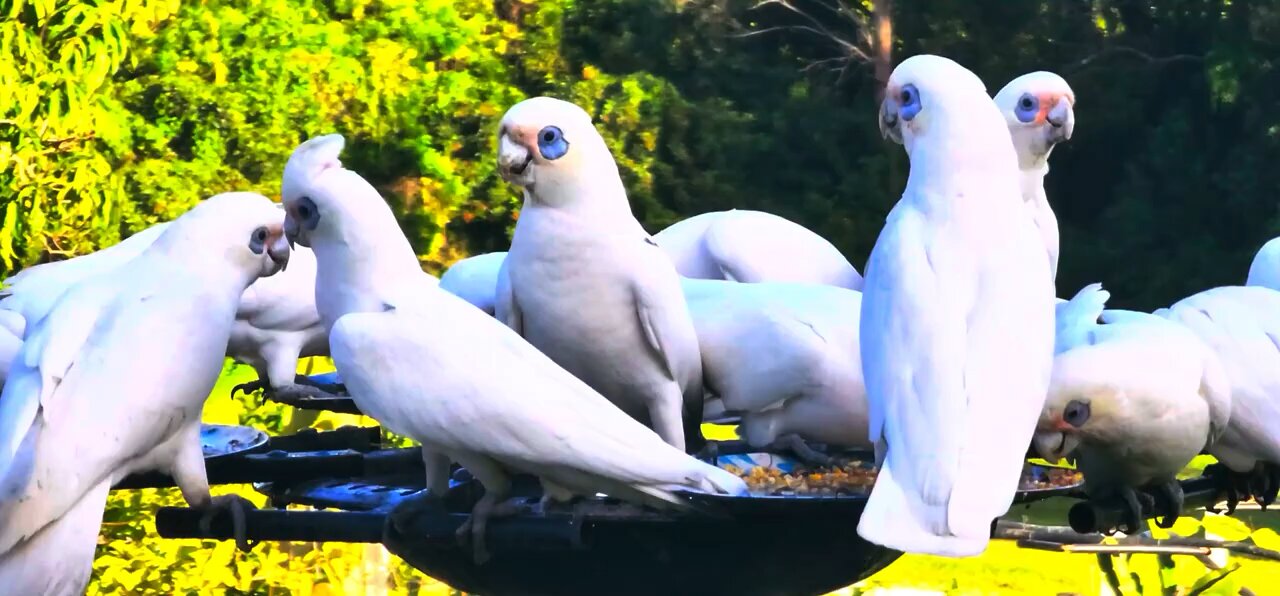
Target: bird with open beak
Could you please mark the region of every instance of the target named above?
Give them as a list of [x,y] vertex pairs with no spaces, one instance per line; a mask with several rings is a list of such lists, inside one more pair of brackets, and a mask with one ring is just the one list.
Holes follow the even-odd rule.
[[588,114],[575,104],[547,97],[537,97],[518,103],[506,112],[498,132],[498,167],[503,177],[524,190],[524,202],[505,264],[508,278],[500,283],[494,314],[530,343],[637,420],[650,425],[669,445],[697,449],[702,444],[703,374],[697,337],[674,264],[634,217],[614,159]]
[[1043,183],[1048,171],[1048,158],[1054,146],[1070,139],[1074,128],[1074,93],[1065,80],[1051,72],[1037,71],[1015,78],[996,94],[994,100],[1007,122],[1018,158],[1023,198],[1032,215],[1044,241],[1052,272],[1056,278],[1059,253],[1059,232],[1056,217],[1049,204]]

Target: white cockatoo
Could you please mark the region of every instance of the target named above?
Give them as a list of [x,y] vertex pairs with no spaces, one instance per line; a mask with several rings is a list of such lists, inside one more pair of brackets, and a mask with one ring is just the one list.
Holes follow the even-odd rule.
[[1037,71],[1015,78],[997,93],[994,100],[1007,122],[1018,158],[1023,200],[1032,214],[1050,261],[1050,272],[1056,277],[1059,255],[1059,231],[1056,217],[1048,201],[1043,181],[1049,170],[1048,159],[1054,146],[1070,139],[1074,128],[1074,92],[1063,78],[1051,72]]
[[315,304],[316,256],[306,247],[294,250],[288,269],[274,276],[263,278],[251,285],[243,294],[227,348],[227,356],[253,367],[259,377],[257,381],[239,385],[231,392],[262,390],[267,398],[284,403],[289,403],[308,398],[333,396],[339,391],[337,386],[315,382],[296,373],[299,359],[303,357],[328,356],[329,352],[327,327],[322,323]]
[[746,492],[743,481],[729,472],[699,461],[671,446],[496,320],[445,291],[421,270],[415,255],[384,200],[364,179],[340,165],[341,135],[315,137],[297,148],[286,166],[282,193],[289,215],[285,225],[291,239],[314,250],[318,260],[317,302],[322,318],[332,325],[330,339],[334,362],[358,407],[394,432],[422,441],[428,469],[428,495],[447,488],[447,460],[458,461],[486,488],[474,509],[470,529],[478,559],[484,559],[483,536],[486,517],[504,511],[512,473],[523,472],[539,477],[549,500],[602,492],[621,499],[664,507],[682,507],[687,503],[671,491],[685,489],[736,494]]
[[1269,505],[1275,500],[1280,484],[1280,292],[1265,287],[1232,286],[1211,289],[1186,298],[1156,313],[1186,326],[1216,352],[1230,380],[1232,395],[1230,420],[1224,433],[1208,451],[1247,485],[1228,492],[1229,508],[1233,509],[1236,501],[1251,494],[1260,504]]
[[190,506],[212,510],[216,506],[244,507],[239,496],[210,497],[200,437],[200,421],[203,404],[222,370],[226,345],[241,293],[258,277],[272,275],[286,265],[290,251],[283,232],[284,212],[267,198],[253,193],[224,193],[203,201],[169,225],[151,245],[127,263],[75,285],[59,298],[47,316],[32,322],[0,399],[0,586],[12,594],[80,594],[88,580],[109,487],[129,474],[156,469],[172,476]]
[[675,223],[653,236],[653,240],[667,253],[682,276],[696,279],[725,280],[749,283],[773,281],[825,284],[860,291],[864,279],[835,246],[817,234],[798,224],[782,217],[765,212],[737,209],[701,214]]
[[491,315],[495,315],[495,294],[498,281],[498,276],[507,255],[506,251],[481,254],[463,259],[452,265],[440,278],[440,287],[463,299]]
[[1280,238],[1275,238],[1264,244],[1256,254],[1249,269],[1245,286],[1260,286],[1280,291]]
[[1063,349],[1055,356],[1052,380],[1034,440],[1039,455],[1053,461],[1074,453],[1085,478],[1085,489],[1092,499],[1116,499],[1126,505],[1125,533],[1134,533],[1144,528],[1139,488],[1151,489],[1165,498],[1151,508],[1163,513],[1160,527],[1170,528],[1181,512],[1184,497],[1175,475],[1223,433],[1231,413],[1231,384],[1218,358],[1208,346],[1183,326],[1151,314],[1124,311],[1113,317],[1102,310],[1108,295],[1097,283],[1085,288],[1069,302],[1076,317],[1069,338],[1058,337]]
[[525,197],[506,262],[508,291],[497,296],[499,317],[537,348],[634,417],[649,424],[665,441],[682,449],[698,450],[702,442],[700,427],[703,407],[702,371],[696,335],[680,287],[679,275],[668,257],[634,218],[614,158],[586,112],[572,103],[539,96],[516,104],[505,113],[499,128],[498,168],[504,179],[523,188]]
[[[255,368],[260,380],[236,387],[234,391],[264,389],[270,397],[285,402],[304,397],[330,395],[334,388],[312,383],[295,374],[299,357],[328,355],[328,342],[314,304],[315,258],[304,248],[292,255],[290,268],[274,276],[262,278],[244,291],[225,355]],[[71,259],[38,265],[24,270],[5,281],[6,289],[0,292],[0,325],[6,329],[17,328],[16,334],[21,337],[21,328],[42,318],[64,291],[90,276],[119,267],[147,249],[171,223],[163,222],[145,229],[110,247]],[[3,350],[0,344],[0,367],[5,365]]]
[[739,433],[752,447],[788,448],[806,460],[825,464],[826,457],[807,447],[809,441],[844,447],[869,447],[866,390],[862,376],[859,343],[859,315],[862,297],[858,292],[828,285],[772,282],[744,284],[718,280],[684,279],[682,283],[697,333],[703,364],[703,377],[708,391],[718,397],[726,413],[740,415]]
[[872,252],[866,269],[860,336],[869,407],[870,435],[882,465],[857,531],[864,539],[896,550],[952,556],[975,556],[986,548],[993,520],[1007,512],[1017,491],[1024,461],[1047,391],[1052,364],[1054,328],[1053,282],[1040,236],[1022,201],[1017,160],[1006,124],[978,77],[957,63],[939,56],[917,55],[898,64],[889,80],[879,119],[885,135],[903,143],[910,160],[910,174],[902,197],[892,210]]

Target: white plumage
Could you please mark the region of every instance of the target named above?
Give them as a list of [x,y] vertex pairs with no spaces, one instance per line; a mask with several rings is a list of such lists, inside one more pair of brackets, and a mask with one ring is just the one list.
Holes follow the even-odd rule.
[[98,251],[66,260],[46,263],[27,268],[3,281],[5,288],[1,293],[0,309],[11,311],[21,315],[25,326],[33,326],[41,320],[53,306],[55,302],[68,288],[81,281],[96,274],[109,271],[132,259],[147,249],[168,227],[169,222],[163,222],[142,230],[116,244]]
[[1059,231],[1056,217],[1048,201],[1044,186],[1044,179],[1049,170],[1048,161],[1052,149],[1058,144],[1070,139],[1074,126],[1074,93],[1065,80],[1052,72],[1038,71],[1017,77],[1000,90],[994,98],[1008,125],[1018,158],[1023,199],[1031,213],[1041,236],[1050,261],[1050,272],[1056,277],[1059,253]]
[[1280,466],[1280,292],[1268,288],[1231,286],[1212,289],[1191,296],[1158,313],[1185,325],[1216,352],[1230,380],[1232,406],[1230,420],[1225,431],[1209,452],[1235,472],[1252,473],[1258,461]]
[[228,193],[207,199],[175,221],[137,257],[103,275],[93,276],[63,293],[47,314],[32,324],[0,398],[0,584],[11,594],[79,594],[88,580],[99,525],[109,486],[130,473],[155,469],[172,475],[191,507],[207,507],[220,502],[209,494],[199,433],[201,408],[222,369],[223,355],[241,292],[260,276],[274,274],[289,257],[283,234],[283,212],[267,198],[251,193]]
[[330,340],[335,364],[358,406],[393,431],[422,441],[428,464],[428,487],[443,488],[440,454],[463,464],[487,489],[473,516],[472,530],[482,539],[485,517],[507,497],[511,472],[537,474],[550,497],[600,493],[653,505],[680,506],[684,502],[670,491],[677,488],[734,493],[746,491],[738,477],[692,458],[666,443],[497,321],[443,290],[420,270],[414,254],[380,195],[357,174],[341,168],[338,158],[343,142],[339,135],[328,135],[307,141],[294,152],[286,169],[283,195],[290,214],[286,226],[292,238],[315,249],[319,265],[317,295],[323,319],[333,322]]
[[675,223],[653,236],[654,241],[667,253],[682,276],[697,279],[719,279],[749,283],[774,281],[824,284],[855,290],[862,289],[863,278],[835,246],[817,234],[798,224],[779,216],[764,212],[747,210],[731,210],[701,214]]
[[1275,238],[1264,244],[1256,254],[1251,264],[1246,282],[1246,286],[1260,286],[1280,291],[1280,238]]
[[704,377],[708,391],[719,397],[727,413],[741,415],[739,434],[752,446],[763,447],[781,440],[795,448],[794,439],[851,447],[868,447],[866,389],[862,378],[859,344],[859,314],[862,296],[855,291],[823,285],[773,282],[745,284],[724,281],[685,279],[682,283],[701,347]]
[[507,255],[505,251],[477,255],[458,261],[448,269],[440,279],[441,288],[463,299],[491,315],[495,315],[495,298],[498,276]]
[[697,341],[674,266],[633,216],[615,162],[585,111],[570,103],[541,96],[518,103],[505,113],[499,134],[499,168],[505,179],[524,188],[525,198],[506,263],[509,292],[499,295],[497,310],[505,313],[504,321],[537,348],[634,417],[651,425],[663,439],[681,449],[701,443],[702,373]]
[[[226,351],[227,356],[253,367],[259,376],[260,382],[248,384],[248,388],[266,388],[278,398],[287,401],[298,397],[326,394],[317,387],[294,384],[298,357],[322,356],[328,353],[327,336],[314,306],[315,259],[308,249],[294,252],[289,269],[276,275],[260,279],[244,291]],[[0,325],[21,337],[25,324],[43,318],[59,296],[72,286],[94,275],[109,273],[143,252],[163,233],[170,223],[163,222],[145,229],[115,245],[71,259],[38,265],[24,270],[6,280],[5,298],[0,299]],[[0,338],[0,367],[7,370],[4,352],[5,340]]]
[[921,54],[903,61],[890,77],[881,113],[881,128],[905,145],[912,166],[903,197],[891,212],[873,250],[866,271],[860,335],[869,406],[870,436],[883,463],[857,532],[865,539],[898,550],[954,556],[976,555],[985,549],[993,520],[1007,511],[1017,490],[1023,463],[1046,394],[1052,361],[1054,318],[1052,279],[1039,235],[1021,200],[1016,155],[1004,120],[975,75],[949,59]]
[[[1051,385],[1034,442],[1042,456],[1053,461],[1075,452],[1090,496],[1097,498],[1117,497],[1136,504],[1135,487],[1164,490],[1173,501],[1161,525],[1170,526],[1181,508],[1181,491],[1176,482],[1176,474],[1222,433],[1231,414],[1231,384],[1218,359],[1208,347],[1185,328],[1155,315],[1122,311],[1115,317],[1101,311],[1107,296],[1096,283],[1083,289],[1071,302],[1081,316],[1072,326],[1075,330],[1055,358]],[[1130,532],[1143,528],[1136,505],[1127,520]],[[1096,322],[1100,315],[1107,324]]]

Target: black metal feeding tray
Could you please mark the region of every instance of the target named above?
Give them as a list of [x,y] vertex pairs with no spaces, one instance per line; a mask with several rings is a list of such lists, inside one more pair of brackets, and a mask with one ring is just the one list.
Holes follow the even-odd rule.
[[[207,460],[211,483],[251,482],[278,507],[294,504],[339,511],[250,511],[246,520],[249,540],[316,540],[382,543],[413,566],[461,590],[489,594],[539,595],[691,593],[748,595],[821,594],[864,579],[894,561],[901,554],[861,540],[855,529],[866,502],[865,491],[823,495],[783,494],[736,497],[684,494],[700,511],[666,514],[599,497],[546,511],[534,506],[541,493],[535,478],[517,476],[513,492],[526,503],[523,511],[515,516],[491,519],[485,536],[489,559],[477,565],[471,547],[461,544],[455,534],[484,490],[463,470],[457,467],[450,491],[427,508],[408,504],[422,489],[424,477],[419,449],[377,449],[378,429],[345,429],[275,438],[252,449]],[[215,519],[209,534],[199,531],[201,511],[166,507],[157,513],[157,529],[162,536],[176,538],[231,538],[231,523],[225,516]],[[794,464],[784,455],[753,450],[738,442],[726,442],[719,451],[718,464],[747,468],[754,461],[782,469]],[[1020,503],[1055,496],[1072,487],[1019,492]],[[158,485],[166,479],[159,477],[132,486]]]

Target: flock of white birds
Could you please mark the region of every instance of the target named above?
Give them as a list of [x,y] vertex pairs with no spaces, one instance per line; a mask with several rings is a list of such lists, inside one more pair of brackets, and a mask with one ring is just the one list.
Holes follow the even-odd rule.
[[244,507],[239,497],[210,497],[198,435],[201,410],[228,356],[255,367],[265,393],[284,402],[334,391],[295,375],[298,357],[330,354],[355,405],[389,429],[422,443],[428,499],[447,488],[451,461],[464,466],[486,489],[463,534],[483,562],[485,520],[508,512],[512,473],[535,474],[544,487],[543,507],[598,493],[666,510],[689,507],[678,491],[745,494],[741,478],[692,456],[707,447],[699,427],[705,419],[737,415],[740,435],[754,447],[787,448],[808,459],[825,457],[809,444],[874,448],[881,469],[856,531],[870,542],[909,552],[969,557],[985,550],[994,520],[1010,508],[1030,445],[1046,458],[1076,457],[1091,497],[1125,499],[1136,527],[1142,489],[1162,491],[1169,519],[1182,508],[1174,475],[1201,451],[1213,454],[1232,471],[1230,498],[1273,499],[1280,472],[1280,240],[1262,248],[1243,286],[1211,289],[1152,313],[1104,310],[1108,294],[1094,283],[1068,301],[1054,298],[1059,232],[1043,186],[1051,149],[1072,136],[1075,96],[1064,79],[1042,71],[1018,77],[992,98],[979,78],[950,59],[922,54],[905,60],[892,72],[879,116],[883,135],[904,146],[911,163],[906,189],[883,227],[862,277],[829,241],[773,214],[735,210],[700,215],[649,236],[633,215],[614,160],[585,110],[544,96],[510,107],[498,130],[497,165],[503,178],[524,190],[524,203],[509,251],[460,260],[439,280],[424,272],[386,202],[362,176],[341,166],[342,136],[319,136],[297,146],[283,170],[282,206],[254,193],[224,193],[99,253],[30,268],[7,280],[0,306],[0,372],[7,374],[0,403],[0,584],[17,594],[75,594],[86,587],[108,490],[125,475],[150,469],[168,472],[193,508]]

